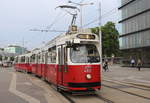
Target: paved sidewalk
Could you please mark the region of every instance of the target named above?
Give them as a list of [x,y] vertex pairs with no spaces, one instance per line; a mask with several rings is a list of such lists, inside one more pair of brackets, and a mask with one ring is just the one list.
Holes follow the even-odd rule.
[[137,71],[139,70],[135,67],[122,67],[119,65],[113,65],[109,66],[109,71],[105,72],[103,70],[102,76],[103,74],[103,77],[111,78],[111,79],[124,81],[128,81],[135,82],[143,84],[148,85],[150,86],[150,68],[141,68],[141,71]]

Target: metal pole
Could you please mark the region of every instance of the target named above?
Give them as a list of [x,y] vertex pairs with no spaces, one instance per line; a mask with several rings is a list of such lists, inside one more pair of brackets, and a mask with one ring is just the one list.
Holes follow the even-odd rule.
[[80,5],[80,25],[82,30],[82,21],[83,23],[82,19],[83,21],[82,16],[82,5]]
[[23,51],[24,48],[24,38],[23,36],[22,47],[23,45],[22,50],[22,55],[24,52],[23,53],[24,49]]
[[[103,65],[102,67],[103,63],[102,62],[102,38],[101,25],[101,2],[99,2],[99,11],[98,9],[99,15],[99,24],[98,22],[99,28],[99,37],[100,51],[100,59],[101,63],[100,68],[101,66],[101,71],[99,72],[102,72]],[[102,80],[102,75],[101,78]]]

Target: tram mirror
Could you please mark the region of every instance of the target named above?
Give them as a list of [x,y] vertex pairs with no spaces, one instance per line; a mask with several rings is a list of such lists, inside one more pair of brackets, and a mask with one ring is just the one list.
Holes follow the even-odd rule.
[[73,45],[70,41],[66,41],[66,45],[68,46],[65,47],[69,48],[72,48],[72,44]]
[[74,51],[80,51],[80,48],[75,46],[73,48]]

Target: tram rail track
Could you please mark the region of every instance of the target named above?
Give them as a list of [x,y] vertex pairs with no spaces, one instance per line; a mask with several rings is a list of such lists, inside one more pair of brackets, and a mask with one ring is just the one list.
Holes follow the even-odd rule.
[[[70,103],[73,103],[84,102],[84,100],[79,100],[79,99],[77,96],[79,96],[79,97],[82,96],[82,95],[72,95],[64,92],[60,92],[60,94],[66,98]],[[105,103],[116,103],[114,102],[113,101],[106,98],[97,93],[92,95],[90,95],[92,94],[86,96],[89,96],[90,96],[90,98],[94,100],[95,98],[99,100],[98,101],[103,101]],[[72,96],[76,96],[76,97],[70,97]],[[84,96],[85,96],[87,95],[83,95]],[[77,98],[78,98],[78,99],[77,100]],[[100,102],[100,103],[101,103],[102,102]]]
[[[81,102],[85,100],[79,100],[79,98],[78,99],[77,98],[75,98],[73,96],[76,96],[76,95],[72,95],[67,92],[61,91],[58,92],[59,94],[62,95],[69,103],[78,103],[78,100],[79,102],[81,101]],[[95,98],[98,99],[99,101],[103,101],[102,103],[104,102],[104,103],[116,103],[102,96],[102,95],[98,94],[98,92],[96,92],[96,94],[92,95],[92,94],[88,94],[87,96],[90,96],[92,100],[92,99],[95,100]],[[35,78],[33,75],[30,75],[30,77],[33,77],[29,79]],[[47,85],[49,85],[52,88],[53,88],[52,85],[48,83]],[[36,79],[41,80],[41,79],[37,78]],[[82,95],[77,95],[77,96],[82,96]],[[86,95],[83,95],[83,96],[86,96]],[[46,83],[46,82],[43,82]],[[100,102],[101,103],[101,102]]]
[[150,88],[145,88],[144,86],[144,88],[135,84],[134,85],[132,84],[128,84],[123,82],[117,81],[104,80],[103,81],[117,84],[124,86],[126,86],[138,89],[148,91],[150,91]]
[[66,98],[70,103],[76,103],[72,98],[68,96],[65,92],[61,91],[62,92],[59,92],[62,96]]
[[[135,85],[136,86],[147,88],[150,89],[150,86],[147,85],[137,84],[137,83],[133,83],[133,82],[126,82],[127,84]],[[125,83],[125,82],[124,82]]]
[[106,98],[98,94],[97,96],[96,94],[96,97],[102,100],[107,103],[116,103],[114,102],[113,101]]
[[120,89],[116,87],[111,86],[103,84],[102,85],[102,86],[113,89],[126,93],[131,95],[139,97],[145,99],[150,100],[150,97],[143,96],[132,92],[129,92],[125,90]]
[[139,83],[132,82],[126,81],[122,81],[114,79],[106,78],[104,78],[103,81],[105,81],[105,80],[114,82],[114,81],[126,84],[127,85],[128,84],[133,86],[133,85],[137,87],[148,88],[146,89],[150,90],[150,85],[147,85]]

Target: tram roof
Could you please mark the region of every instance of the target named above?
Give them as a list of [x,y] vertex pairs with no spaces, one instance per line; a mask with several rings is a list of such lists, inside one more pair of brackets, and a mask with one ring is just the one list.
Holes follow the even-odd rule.
[[96,39],[95,37],[95,40],[91,40],[87,39],[89,40],[81,39],[79,40],[84,41],[99,41],[99,39],[97,35],[92,33],[92,32],[88,30],[89,31],[85,30],[81,30],[76,33],[69,34],[65,33],[58,36],[53,39],[47,43],[43,49],[49,49],[47,48],[52,47],[58,45],[63,44],[67,41],[70,41],[76,39],[80,39],[76,37],[78,36],[77,35],[81,34],[85,35],[83,34],[90,34],[95,35]]

